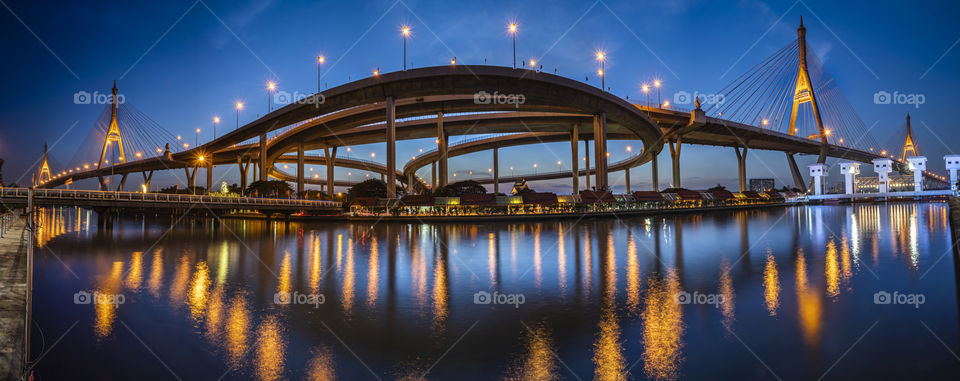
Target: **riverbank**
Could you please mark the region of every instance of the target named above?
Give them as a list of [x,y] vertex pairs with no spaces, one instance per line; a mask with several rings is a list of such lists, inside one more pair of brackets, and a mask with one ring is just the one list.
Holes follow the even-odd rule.
[[798,203],[760,203],[758,204],[703,207],[652,209],[642,209],[607,211],[601,212],[526,214],[498,215],[460,215],[452,216],[424,215],[402,216],[378,215],[346,216],[346,220],[352,222],[405,222],[409,223],[448,222],[488,222],[544,220],[594,218],[653,216],[692,213],[717,212],[782,207],[797,205],[803,205]]
[[27,246],[30,242],[24,224],[24,220],[18,216],[6,222],[10,226],[5,226],[0,243],[0,378],[7,379],[18,379],[23,365],[25,297],[27,274]]

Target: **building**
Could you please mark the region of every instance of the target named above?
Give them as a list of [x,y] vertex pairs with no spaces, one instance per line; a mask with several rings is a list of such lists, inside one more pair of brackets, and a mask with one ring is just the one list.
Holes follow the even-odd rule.
[[775,180],[767,178],[762,178],[758,179],[749,179],[749,186],[750,190],[756,192],[761,193],[775,188]]

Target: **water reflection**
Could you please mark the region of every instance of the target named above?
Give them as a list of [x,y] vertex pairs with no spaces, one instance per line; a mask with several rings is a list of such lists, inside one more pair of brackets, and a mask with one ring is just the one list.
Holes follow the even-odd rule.
[[[126,294],[128,304],[97,304],[90,310],[39,312],[39,324],[87,319],[85,335],[99,345],[92,347],[61,343],[80,360],[109,356],[126,350],[118,346],[118,319],[141,317],[149,324],[165,338],[187,353],[211,353],[182,359],[204,369],[232,370],[228,379],[354,379],[370,375],[350,351],[362,357],[373,372],[386,378],[421,377],[426,371],[429,379],[549,379],[700,378],[711,368],[736,378],[752,378],[755,359],[747,353],[726,350],[713,361],[706,354],[736,343],[730,331],[758,349],[776,372],[788,368],[798,353],[815,353],[817,361],[833,360],[842,354],[832,341],[851,343],[858,333],[845,328],[874,322],[862,311],[873,305],[869,295],[886,285],[870,273],[883,271],[884,279],[916,280],[926,271],[938,282],[951,275],[931,265],[948,247],[946,207],[934,204],[928,206],[872,205],[803,208],[710,215],[515,224],[378,225],[280,224],[261,221],[225,221],[222,227],[200,222],[179,227],[162,238],[170,221],[135,220],[114,229],[110,241],[89,232],[89,213],[66,209],[40,212],[46,231],[36,243],[49,246],[97,292]],[[63,263],[40,257],[38,300],[60,300],[59,290],[75,291],[76,286],[61,279]],[[681,290],[709,290],[725,299],[717,308],[677,304],[675,297]],[[525,305],[474,304],[477,291],[525,294]],[[320,306],[274,303],[274,293],[324,294],[327,302]],[[926,320],[938,332],[956,332],[948,317]],[[763,344],[772,331],[784,337],[778,348]],[[164,344],[150,342],[161,357],[174,356]],[[71,364],[76,360],[51,352],[55,364]],[[723,253],[745,253],[733,265]],[[473,322],[480,320],[475,330],[461,338]],[[444,352],[459,340],[458,351]],[[769,234],[747,234],[756,228]],[[788,213],[780,225],[778,213]],[[837,367],[839,376],[852,375]],[[912,353],[900,359],[916,360]],[[245,238],[243,245],[232,234]]]

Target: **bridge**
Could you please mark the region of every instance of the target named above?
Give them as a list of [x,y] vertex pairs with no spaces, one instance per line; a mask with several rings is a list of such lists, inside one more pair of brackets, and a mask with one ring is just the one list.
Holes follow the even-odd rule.
[[[912,171],[909,159],[919,154],[911,134],[900,157],[890,154],[873,139],[818,57],[805,44],[806,29],[801,22],[794,40],[720,90],[726,102],[695,99],[693,109],[685,110],[659,102],[633,103],[585,83],[534,69],[456,64],[382,73],[327,89],[277,109],[208,142],[192,148],[129,106],[112,103],[97,125],[104,133],[98,163],[77,165],[52,173],[45,155],[35,178],[35,187],[52,188],[87,178],[98,178],[101,190],[107,191],[110,176],[121,176],[117,190],[123,189],[127,175],[140,173],[148,188],[154,170],[183,170],[189,184],[194,186],[198,169],[206,169],[208,190],[212,187],[213,166],[238,165],[245,188],[252,163],[254,180],[273,178],[296,183],[297,193],[302,195],[306,184],[318,184],[332,197],[337,186],[353,186],[353,181],[335,180],[336,168],[349,168],[379,173],[386,183],[389,197],[398,197],[398,187],[409,193],[427,192],[450,183],[449,157],[484,151],[492,153],[484,183],[492,183],[498,192],[501,181],[571,178],[574,193],[585,188],[609,189],[609,171],[625,171],[629,190],[629,169],[649,164],[655,190],[660,190],[658,156],[666,145],[671,157],[672,187],[681,188],[680,154],[684,144],[733,147],[737,161],[740,191],[746,190],[746,160],[749,150],[783,151],[796,187],[806,191],[808,183],[795,162],[795,155],[816,155],[818,165],[833,157],[848,162],[870,163],[879,159],[890,159],[893,170]],[[505,147],[570,141],[570,170],[506,176],[500,176],[499,149]],[[337,157],[338,148],[383,142],[385,163]],[[420,153],[398,168],[397,141],[434,138],[438,148]],[[624,160],[608,164],[607,140],[637,141],[643,146]],[[945,177],[921,170],[921,175],[932,185],[946,187]],[[304,173],[307,164],[326,166],[324,177]],[[132,161],[124,150],[123,141],[137,148]],[[450,145],[450,136],[479,136],[454,144]],[[417,173],[430,166],[429,180]],[[586,178],[586,188],[580,185],[581,176]],[[293,163],[295,173],[285,171]]]

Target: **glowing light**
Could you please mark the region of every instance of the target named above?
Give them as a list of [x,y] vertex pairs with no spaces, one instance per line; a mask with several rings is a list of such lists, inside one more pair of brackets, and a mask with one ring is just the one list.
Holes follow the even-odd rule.
[[[237,110],[242,110],[244,106],[245,105],[241,102],[237,102],[235,106]],[[179,137],[178,138],[179,140]]]
[[669,101],[664,101],[663,103],[663,107],[669,107],[670,103]]
[[409,36],[410,32],[410,28],[407,26],[402,26],[401,31],[403,36],[405,37]]
[[451,66],[452,65],[456,65],[456,58],[452,58],[450,61]]
[[199,134],[201,132],[200,128],[196,128],[195,132]]
[[767,119],[763,119],[762,122],[762,123],[765,127],[768,123],[768,120]]
[[649,86],[645,84],[643,85],[642,86],[642,92],[644,93],[648,93],[649,89]]
[[661,82],[659,80],[655,80],[654,82],[654,86],[658,88],[661,86]]
[[276,86],[274,82],[268,82],[267,86],[268,90],[272,91],[275,90]]
[[220,123],[221,119],[219,116],[214,116],[213,121],[216,124]]
[[828,136],[831,134],[831,130],[825,130],[825,135]]
[[530,62],[530,64],[532,67],[536,65],[536,61],[533,59],[531,59]]
[[598,75],[603,76],[604,73],[603,70],[598,70]]
[[137,158],[141,158],[142,156],[143,155],[139,152],[136,152],[135,155]]
[[375,76],[378,76],[379,75],[379,71],[380,70],[376,69],[371,73]]
[[205,157],[202,155],[201,154],[198,158],[199,163],[200,162],[204,162],[205,161]]
[[631,146],[627,146],[626,149],[627,152],[632,152],[632,148]]
[[508,29],[511,34],[515,34],[517,31],[518,27],[516,23],[511,23],[508,25]]
[[323,64],[325,61],[325,57],[321,55],[317,57],[318,63]]
[[375,153],[371,152],[370,156],[371,158],[375,158]]
[[596,59],[599,61],[605,61],[606,56],[604,51],[598,51],[596,54]]

